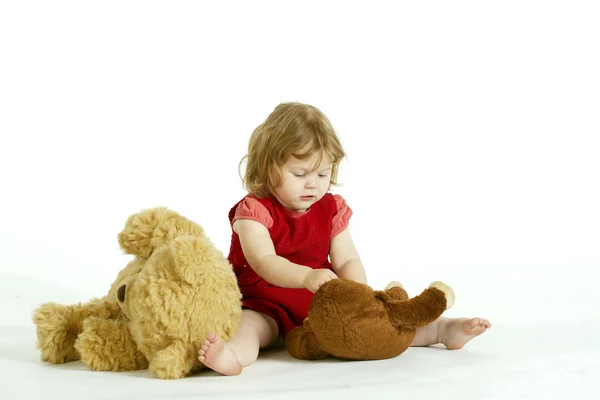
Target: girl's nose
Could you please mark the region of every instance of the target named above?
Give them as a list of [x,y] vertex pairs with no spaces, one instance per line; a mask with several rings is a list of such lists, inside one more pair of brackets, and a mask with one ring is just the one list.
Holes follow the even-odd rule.
[[309,178],[306,182],[305,187],[313,189],[317,187],[316,180],[313,178]]

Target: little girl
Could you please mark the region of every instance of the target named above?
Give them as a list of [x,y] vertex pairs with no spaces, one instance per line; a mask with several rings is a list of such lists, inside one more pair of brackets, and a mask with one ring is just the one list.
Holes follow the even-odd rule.
[[[231,246],[228,258],[234,269],[243,297],[242,302],[243,308],[241,326],[233,339],[226,343],[213,333],[209,334],[199,353],[199,360],[213,370],[225,375],[236,375],[256,360],[260,349],[274,345],[280,337],[284,339],[291,329],[302,324],[314,294],[325,282],[339,277],[366,283],[365,271],[347,227],[352,213],[342,196],[329,193],[330,186],[337,184],[338,167],[345,153],[328,119],[315,107],[297,103],[288,103],[279,105],[253,133],[249,142],[244,184],[249,193],[231,208],[229,218],[232,228]],[[458,349],[491,326],[490,322],[482,318],[440,319],[418,330],[412,346],[424,346],[442,343],[449,349]]]

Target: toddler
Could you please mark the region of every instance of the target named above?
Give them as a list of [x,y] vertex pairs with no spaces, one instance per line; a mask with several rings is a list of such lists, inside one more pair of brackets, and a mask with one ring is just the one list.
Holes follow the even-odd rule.
[[[234,269],[243,296],[241,325],[235,336],[227,343],[213,333],[209,333],[199,352],[199,360],[213,370],[225,375],[236,375],[257,359],[260,349],[272,346],[280,338],[284,339],[291,329],[302,324],[314,294],[324,283],[337,277],[367,283],[366,274],[348,229],[348,224],[352,211],[342,196],[329,193],[331,186],[337,184],[338,167],[345,153],[327,117],[315,107],[298,103],[287,103],[279,105],[251,135],[246,156],[246,168],[243,182],[249,193],[232,207],[229,213],[232,235],[228,258]],[[449,349],[457,349],[490,327],[489,321],[479,318],[450,319],[442,317],[431,324],[419,329],[411,346],[424,346],[441,343]]]

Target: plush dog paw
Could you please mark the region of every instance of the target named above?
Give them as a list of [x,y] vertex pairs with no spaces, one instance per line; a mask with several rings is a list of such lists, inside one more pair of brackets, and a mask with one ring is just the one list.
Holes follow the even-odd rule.
[[450,309],[453,305],[455,301],[455,295],[453,291],[449,286],[444,283],[440,281],[435,281],[430,284],[429,288],[435,288],[441,291],[445,294],[446,298],[446,309]]
[[37,347],[41,352],[41,361],[59,364],[79,360],[79,355],[75,349],[74,344],[79,333],[76,322],[71,320],[73,314],[70,307],[54,303],[45,303],[35,310],[33,317],[33,321],[36,326],[37,341]]

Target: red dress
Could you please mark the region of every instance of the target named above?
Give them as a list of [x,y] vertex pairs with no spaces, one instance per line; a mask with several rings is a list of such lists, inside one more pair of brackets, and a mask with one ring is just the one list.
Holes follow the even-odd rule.
[[[267,227],[274,245],[276,254],[287,259],[291,262],[316,269],[321,268],[331,269],[329,258],[329,242],[331,238],[345,228],[352,213],[340,196],[327,193],[321,200],[314,204],[306,212],[300,213],[286,209],[275,197],[259,198],[247,196],[232,207],[229,213],[229,221],[232,226],[236,218],[247,218],[259,221]],[[280,332],[284,338],[291,329],[302,324],[307,315],[309,306],[314,294],[306,289],[282,288],[269,283],[257,275],[245,259],[237,233],[232,228],[232,237],[228,259],[234,268],[243,297],[242,302],[243,307],[268,315],[276,321]]]

